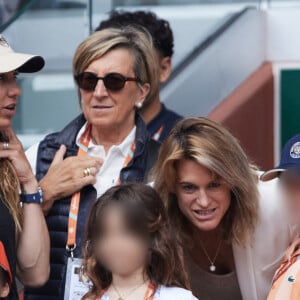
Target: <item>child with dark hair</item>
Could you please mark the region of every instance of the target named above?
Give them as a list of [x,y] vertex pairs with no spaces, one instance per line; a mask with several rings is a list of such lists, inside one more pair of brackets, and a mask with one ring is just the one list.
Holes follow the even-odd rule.
[[1,241],[0,242],[0,299],[5,299],[9,294],[10,290],[10,286],[12,282],[12,276],[9,265],[5,250],[3,245]]
[[87,224],[85,245],[84,250],[83,274],[91,280],[92,284],[90,291],[82,298],[85,300],[89,299],[98,300],[141,300],[145,299],[152,300],[164,299],[197,300],[188,289],[188,280],[178,248],[170,231],[164,206],[158,194],[151,187],[138,183],[129,184],[112,187],[97,200],[91,209]]
[[[152,38],[160,74],[160,84],[164,84],[170,77],[172,68],[172,56],[174,52],[174,42],[172,30],[168,21],[160,18],[154,13],[150,11],[136,11],[132,12],[115,10],[111,12],[109,18],[101,22],[95,31],[102,30],[108,28],[117,28],[129,26],[141,26],[147,29]],[[153,139],[163,142],[174,125],[182,116],[167,108],[160,100],[159,88],[153,93],[154,97],[148,97],[139,111],[147,125],[147,128]]]

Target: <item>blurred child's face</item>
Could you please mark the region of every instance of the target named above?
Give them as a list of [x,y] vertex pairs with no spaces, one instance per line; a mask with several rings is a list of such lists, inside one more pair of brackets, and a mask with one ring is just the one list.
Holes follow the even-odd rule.
[[10,290],[9,285],[7,281],[7,277],[5,272],[0,266],[0,298],[4,298],[8,296]]
[[292,220],[293,223],[300,225],[300,174],[290,171],[285,171],[287,172],[283,172],[280,178],[280,182],[283,188],[286,197],[285,201],[287,201],[288,206]]
[[148,246],[147,242],[130,231],[126,226],[124,218],[122,214],[121,208],[116,205],[107,208],[102,218],[104,229],[97,243],[96,250],[97,258],[111,273],[123,276],[129,275],[140,269],[144,269],[146,264],[148,253]]

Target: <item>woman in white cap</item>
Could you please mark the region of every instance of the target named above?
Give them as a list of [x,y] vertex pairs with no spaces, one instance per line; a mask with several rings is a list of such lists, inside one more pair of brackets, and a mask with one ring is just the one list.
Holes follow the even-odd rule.
[[22,146],[16,135],[11,127],[13,117],[16,113],[17,102],[21,92],[16,79],[19,72],[29,73],[38,71],[44,67],[44,59],[39,56],[17,53],[10,47],[4,38],[0,35],[0,240],[3,244],[8,257],[8,260],[12,274],[12,284],[9,296],[3,299],[18,299],[15,277],[17,276],[23,284],[33,286],[38,286],[43,284],[47,279],[49,275],[49,237],[45,221],[40,204],[42,201],[42,193],[24,153]]
[[[300,133],[290,139],[285,145],[281,155],[281,159],[278,166],[264,173],[261,177],[261,181],[270,181],[276,178],[279,178],[279,182],[285,196],[290,214],[289,218],[293,223],[299,227],[300,223]],[[271,290],[267,299],[270,300],[296,300],[300,299],[300,285],[299,281],[300,277],[300,239],[299,235],[288,249],[282,261],[281,265],[273,277],[273,282]]]

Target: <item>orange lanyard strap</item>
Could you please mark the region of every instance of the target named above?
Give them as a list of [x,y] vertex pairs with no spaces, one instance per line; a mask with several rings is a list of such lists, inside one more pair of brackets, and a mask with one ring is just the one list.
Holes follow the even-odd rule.
[[104,289],[104,291],[103,289],[95,300],[101,300],[103,296],[104,296],[108,289]]
[[[70,252],[72,258],[73,256],[73,252],[76,247],[76,241],[77,223],[80,201],[80,192],[77,192],[72,195],[69,214],[68,223],[68,236],[66,249]],[[85,130],[80,139],[79,143],[79,147],[77,155],[80,156],[86,156],[88,151],[88,146],[90,142],[91,136],[91,125],[88,124]],[[127,166],[133,158],[135,150],[135,142],[133,142],[131,146],[130,150],[124,162],[123,168]],[[118,185],[122,183],[120,177],[117,182]]]
[[[130,163],[133,158],[135,150],[135,142],[133,142],[130,148],[130,150],[127,156],[124,161],[123,168],[125,168]],[[120,185],[121,183],[121,178],[119,177],[117,181],[117,185]]]
[[[144,300],[154,300],[155,295],[157,288],[156,286],[155,286],[150,282],[148,285],[144,298]],[[106,290],[101,291],[97,298],[95,299],[97,300],[101,300],[103,296],[104,296],[108,289],[104,289]]]
[[152,137],[153,140],[158,141],[159,141],[159,140],[164,129],[164,125],[162,125],[158,130]]
[[144,300],[152,300],[154,299],[157,288],[157,287],[150,282],[149,282],[144,298]]
[[[68,236],[66,249],[71,253],[71,256],[73,256],[73,252],[76,247],[76,240],[77,222],[80,200],[80,192],[77,192],[72,195],[69,214],[68,223]],[[87,126],[79,141],[79,147],[77,155],[80,156],[85,156],[87,153],[88,147],[91,137],[91,127],[92,126],[88,125]]]

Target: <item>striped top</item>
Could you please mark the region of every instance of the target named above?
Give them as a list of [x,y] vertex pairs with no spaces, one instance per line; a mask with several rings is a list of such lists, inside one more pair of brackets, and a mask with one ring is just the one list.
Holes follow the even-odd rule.
[[287,251],[285,255],[284,259],[281,265],[275,274],[271,290],[268,296],[267,300],[300,300],[300,238],[294,242]]

